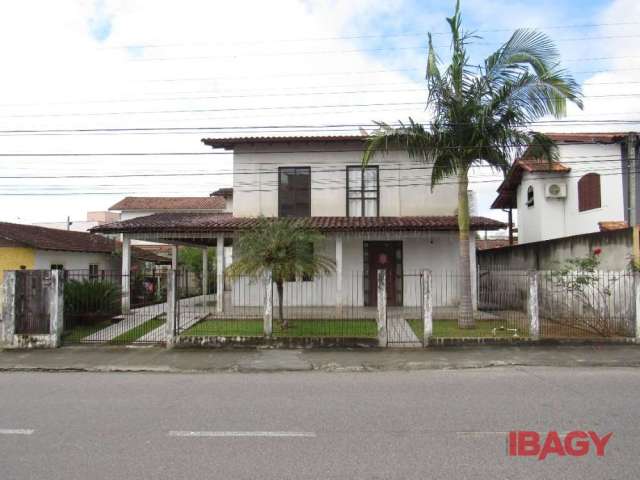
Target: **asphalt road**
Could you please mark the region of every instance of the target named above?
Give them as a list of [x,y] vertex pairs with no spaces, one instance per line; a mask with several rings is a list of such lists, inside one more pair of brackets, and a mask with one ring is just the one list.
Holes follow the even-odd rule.
[[[640,477],[640,370],[624,368],[513,368],[367,373],[166,374],[0,373],[0,479],[252,479],[365,479],[488,478],[566,479],[575,478],[622,479]],[[544,459],[507,457],[505,432],[513,430],[557,431],[564,432],[579,429],[613,434],[604,457],[551,457]]]

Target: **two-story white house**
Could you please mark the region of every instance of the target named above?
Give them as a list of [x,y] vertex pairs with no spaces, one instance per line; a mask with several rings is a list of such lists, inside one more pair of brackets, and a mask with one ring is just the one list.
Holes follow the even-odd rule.
[[623,226],[637,223],[637,216],[640,209],[640,182],[638,170],[637,135],[624,133],[550,133],[549,136],[557,142],[559,150],[559,160],[552,163],[532,157],[526,152],[515,161],[498,190],[498,195],[491,208],[507,210],[517,209],[518,243],[522,244],[594,232],[610,224]]
[[[383,268],[387,273],[387,298],[390,306],[419,305],[419,296],[405,288],[406,274],[430,268],[434,273],[458,271],[457,185],[453,181],[432,188],[430,166],[411,160],[405,152],[395,151],[375,157],[373,163],[363,169],[360,163],[366,136],[280,137],[207,138],[202,141],[212,148],[233,151],[234,189],[226,191],[231,213],[160,213],[126,220],[98,228],[100,232],[122,233],[125,238],[204,246],[215,245],[221,251],[223,245],[232,244],[235,236],[252,227],[258,217],[294,217],[325,235],[325,242],[315,248],[335,261],[337,282],[321,294],[322,304],[340,303],[347,291],[360,290],[358,297],[364,306],[377,304],[376,271]],[[505,228],[503,223],[488,218],[472,217],[471,229],[486,230]],[[224,265],[220,265],[222,255],[218,255],[220,275]],[[312,284],[316,279],[296,279]],[[352,284],[354,277],[359,279],[357,285]],[[475,253],[473,239],[470,248]],[[475,254],[471,266],[475,269]]]

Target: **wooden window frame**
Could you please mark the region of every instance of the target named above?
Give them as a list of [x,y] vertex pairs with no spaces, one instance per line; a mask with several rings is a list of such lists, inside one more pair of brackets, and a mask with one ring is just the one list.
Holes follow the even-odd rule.
[[[310,217],[311,215],[311,166],[288,166],[284,167],[278,167],[278,217],[287,217],[291,218]],[[309,185],[308,186],[308,210],[309,208],[308,214],[302,215],[284,215],[282,205],[282,174],[288,170],[290,171],[295,170],[304,170],[308,172]]]
[[[348,165],[346,169],[346,209],[347,217],[365,217],[365,209],[366,211],[365,202],[367,200],[372,200],[372,198],[366,198],[365,193],[375,192],[376,196],[375,197],[376,208],[375,217],[379,217],[380,213],[380,179],[379,166],[371,166],[363,167],[359,165]],[[356,169],[361,169],[361,181],[359,190],[351,190],[349,183],[349,172]],[[376,170],[376,188],[368,190],[364,188],[365,183],[364,174],[367,169]],[[360,198],[352,198],[356,200],[360,199],[361,203],[360,215],[352,215],[350,208],[350,200],[352,199],[350,195],[352,191],[355,192],[360,192]]]
[[601,208],[602,204],[601,185],[600,174],[593,172],[591,172],[584,175],[579,179],[577,184],[578,198],[578,211],[583,212]]

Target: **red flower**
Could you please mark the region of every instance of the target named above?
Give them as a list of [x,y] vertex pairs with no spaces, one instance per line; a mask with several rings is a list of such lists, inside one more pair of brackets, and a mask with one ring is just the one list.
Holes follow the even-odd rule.
[[596,255],[596,256],[601,254],[602,253],[602,249],[598,247],[593,250],[593,254]]

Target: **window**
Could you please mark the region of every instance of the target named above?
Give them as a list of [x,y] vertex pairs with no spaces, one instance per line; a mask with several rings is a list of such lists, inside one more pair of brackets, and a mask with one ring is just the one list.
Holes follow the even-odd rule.
[[97,264],[89,264],[89,274],[90,278],[97,278],[99,274],[99,265]]
[[51,264],[51,270],[63,270],[64,268],[63,264]]
[[379,215],[379,172],[377,166],[363,168],[360,166],[347,166],[347,182],[348,186],[347,199],[347,216],[352,217],[375,217]]
[[279,172],[278,195],[278,215],[281,217],[308,217],[311,213],[311,187],[310,183],[311,175],[310,167],[282,167],[277,171]]
[[534,206],[534,193],[533,186],[529,186],[527,190],[527,200],[526,204],[529,208],[530,207]]
[[581,177],[578,183],[578,208],[580,212],[595,209],[601,207],[601,198],[600,175],[595,173],[590,173]]

